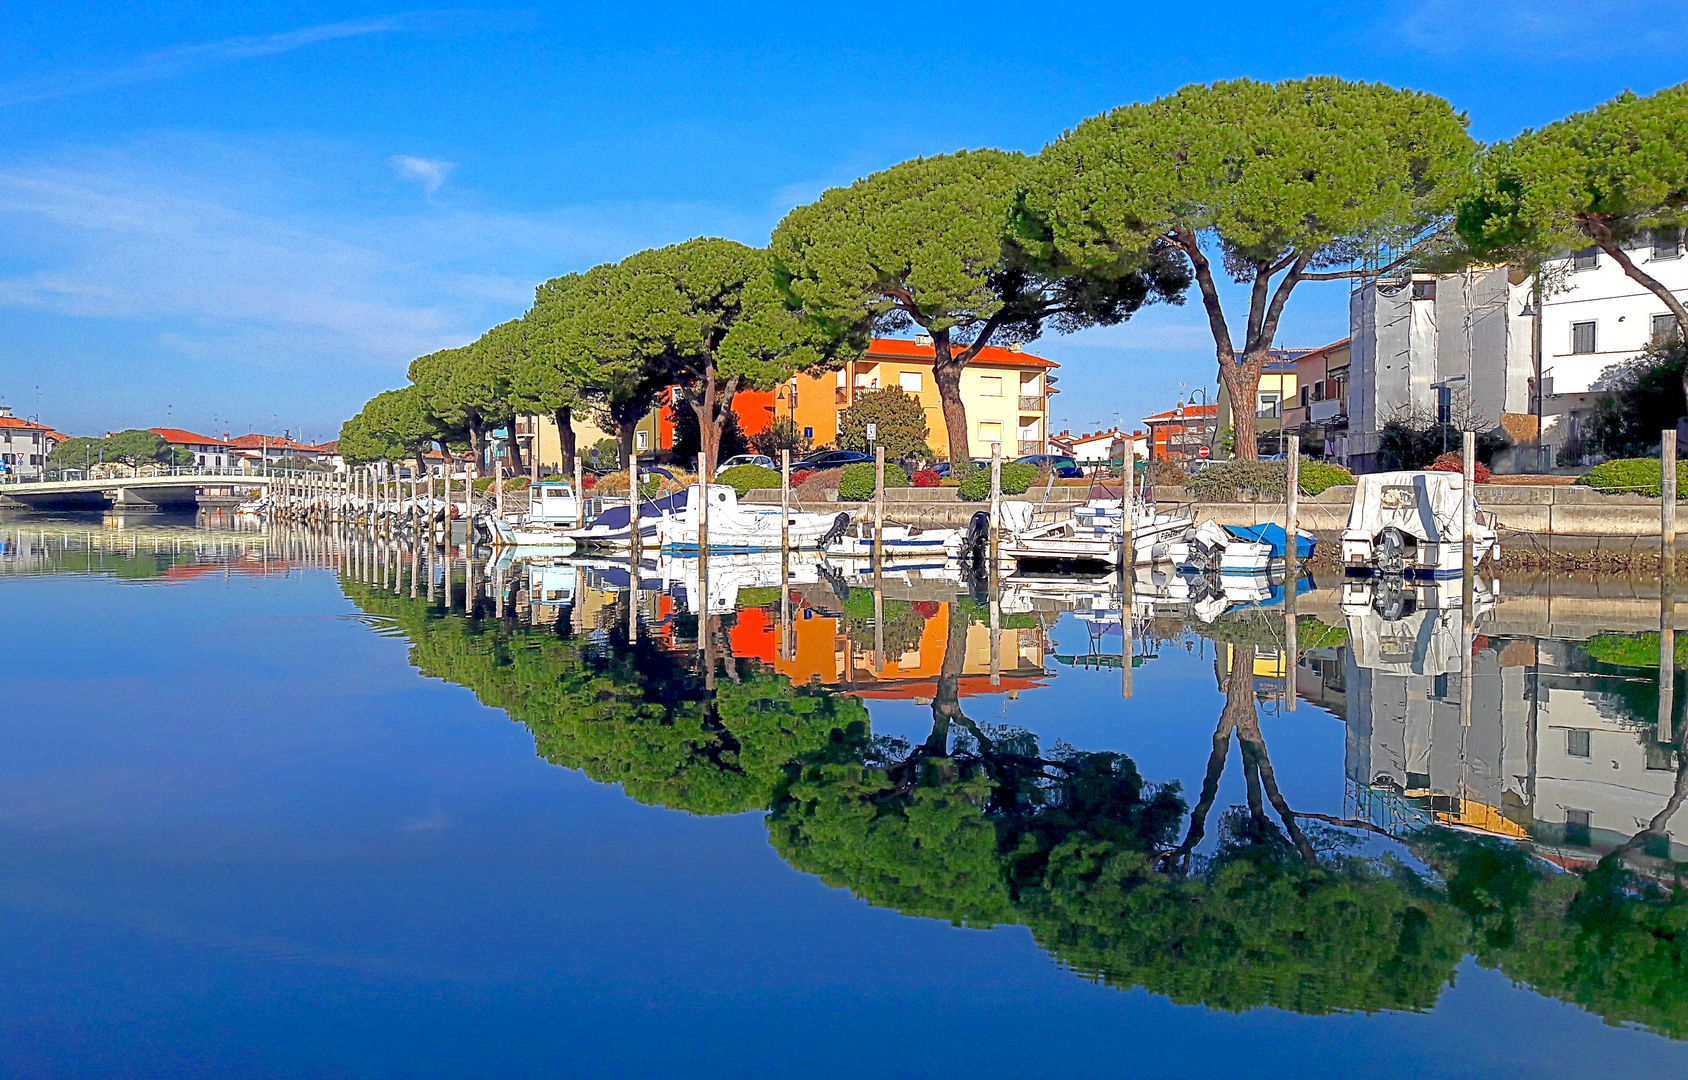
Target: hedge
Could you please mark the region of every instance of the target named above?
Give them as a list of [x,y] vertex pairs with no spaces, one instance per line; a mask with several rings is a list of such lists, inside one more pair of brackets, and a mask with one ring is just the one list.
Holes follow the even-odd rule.
[[[1033,465],[1016,463],[1003,463],[1000,468],[1002,494],[1017,495],[1026,492],[1038,476],[1038,469]],[[991,480],[989,467],[975,470],[963,479],[959,486],[959,498],[965,501],[977,501],[988,500],[990,496]]]
[[781,485],[781,474],[778,470],[752,464],[741,464],[723,470],[716,475],[715,482],[732,486],[741,499],[750,490],[780,489]]
[[[1633,458],[1612,460],[1596,466],[1575,480],[1574,484],[1591,487],[1605,494],[1636,493],[1656,497],[1662,494],[1662,465],[1657,458]],[[1679,499],[1688,496],[1688,462],[1679,461],[1677,465],[1677,490]]]
[[[1283,461],[1252,461],[1232,460],[1211,465],[1184,485],[1189,493],[1204,501],[1227,501],[1237,499],[1245,490],[1270,500],[1282,498],[1287,482],[1287,463]],[[1303,495],[1314,496],[1333,486],[1353,484],[1354,478],[1350,471],[1338,465],[1303,458],[1300,464],[1298,488]]]
[[[851,502],[868,500],[875,493],[875,462],[859,462],[844,467],[838,486],[838,500]],[[885,467],[885,482],[887,489],[911,487],[909,477],[900,465],[887,463]]]

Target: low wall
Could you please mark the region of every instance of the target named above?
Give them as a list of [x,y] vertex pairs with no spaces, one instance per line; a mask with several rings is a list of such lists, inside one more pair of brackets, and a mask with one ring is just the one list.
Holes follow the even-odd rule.
[[[1613,543],[1597,545],[1625,551],[1638,538],[1661,536],[1659,499],[1632,494],[1603,495],[1587,487],[1487,484],[1477,486],[1479,506],[1496,514],[1502,534],[1609,539]],[[987,502],[961,502],[955,488],[893,488],[886,491],[887,518],[916,525],[963,524],[977,510],[989,508]],[[1156,487],[1156,502],[1164,507],[1189,503],[1196,519],[1211,518],[1223,525],[1253,525],[1284,522],[1283,502],[1193,502],[1183,487]],[[1354,488],[1346,484],[1300,500],[1300,527],[1317,532],[1339,533],[1345,526]],[[1055,487],[1047,495],[1040,488],[1014,498],[1054,509],[1084,504],[1091,495],[1081,487]],[[857,511],[872,504],[806,501],[803,510],[847,509]],[[750,491],[744,502],[778,505],[779,491]],[[1687,511],[1682,522],[1688,528]]]

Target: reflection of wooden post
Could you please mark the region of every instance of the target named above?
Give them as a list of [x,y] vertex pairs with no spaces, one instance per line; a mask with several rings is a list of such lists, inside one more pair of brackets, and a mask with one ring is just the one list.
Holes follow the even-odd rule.
[[876,675],[882,676],[885,668],[885,656],[883,590],[876,567],[876,574],[873,593],[874,601]]
[[1467,623],[1471,621],[1471,609],[1474,603],[1474,540],[1475,518],[1475,433],[1467,430],[1463,433],[1462,446],[1463,489],[1462,505],[1462,576],[1463,582],[1462,601],[1467,613]]
[[790,548],[790,449],[786,448],[781,450],[781,544],[782,560]]
[[[642,545],[637,455],[632,453],[628,465],[629,499],[629,560],[628,621],[627,632],[629,645],[635,643],[637,638],[637,604],[641,549]],[[704,618],[700,612],[699,619]]]
[[1676,538],[1675,507],[1677,492],[1677,432],[1673,429],[1661,432],[1661,531],[1659,705],[1656,738],[1660,743],[1671,743],[1674,738],[1674,583]]
[[709,500],[709,488],[706,456],[701,452],[697,457],[697,470],[700,498],[695,514],[697,536],[699,593],[698,610],[702,615],[709,612],[708,590],[708,550],[707,535]]
[[1001,634],[1000,615],[1000,582],[997,561],[993,558],[989,571],[990,578],[989,607],[989,641],[990,667],[989,684],[994,687],[1001,684],[1000,645]]
[[1121,596],[1122,661],[1121,692],[1123,699],[1132,699],[1134,692],[1134,572],[1135,480],[1134,441],[1127,435],[1123,440],[1121,508],[1122,523],[1120,560]]
[[883,558],[883,537],[885,489],[885,458],[883,446],[875,446],[875,476],[873,554],[876,570]]
[[1284,586],[1285,592],[1285,693],[1285,707],[1287,711],[1295,711],[1297,703],[1295,686],[1298,661],[1297,616],[1297,587],[1299,575],[1298,531],[1299,469],[1300,439],[1296,433],[1288,436],[1286,499]]

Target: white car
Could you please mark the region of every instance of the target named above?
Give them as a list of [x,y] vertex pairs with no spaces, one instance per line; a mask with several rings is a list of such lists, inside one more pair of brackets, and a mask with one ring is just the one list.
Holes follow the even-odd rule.
[[778,469],[778,465],[771,457],[761,454],[742,454],[730,458],[720,464],[717,471],[741,465],[754,465],[772,469]]

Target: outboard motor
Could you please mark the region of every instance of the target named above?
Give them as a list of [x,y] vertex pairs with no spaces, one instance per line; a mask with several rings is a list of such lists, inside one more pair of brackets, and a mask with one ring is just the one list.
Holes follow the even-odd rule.
[[840,512],[826,531],[819,539],[817,543],[818,549],[823,550],[843,537],[851,521],[850,513],[846,512]]
[[1403,577],[1407,567],[1407,540],[1403,533],[1394,525],[1385,528],[1379,536],[1375,547],[1377,568],[1384,577]]
[[979,567],[986,563],[988,556],[990,517],[989,512],[979,511],[972,516],[964,533],[961,547],[960,558],[964,566]]

